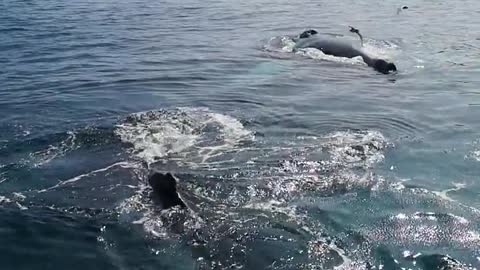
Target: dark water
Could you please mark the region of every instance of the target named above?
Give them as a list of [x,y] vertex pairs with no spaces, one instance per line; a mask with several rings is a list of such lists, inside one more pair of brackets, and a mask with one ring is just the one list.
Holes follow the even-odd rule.
[[[0,2],[0,265],[0,269],[409,269],[464,269],[480,267],[480,162],[480,11],[479,1],[316,1],[228,0],[186,1],[5,1]],[[360,61],[326,56],[314,49],[293,53],[287,37],[311,27],[326,35],[335,34],[353,42],[359,42],[348,30],[348,24],[359,28],[366,38],[365,51],[394,61],[400,72],[381,76]],[[145,179],[152,169],[175,172],[193,209],[162,211],[151,202]],[[397,8],[405,3],[410,8],[397,14]]]

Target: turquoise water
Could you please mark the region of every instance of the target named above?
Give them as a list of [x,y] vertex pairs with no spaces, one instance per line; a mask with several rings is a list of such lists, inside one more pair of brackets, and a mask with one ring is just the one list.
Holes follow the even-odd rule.
[[[265,0],[235,2],[223,0],[179,1],[15,1],[8,0],[0,2],[0,191],[0,269],[410,269],[480,269],[480,183],[480,91],[480,17],[478,1],[345,1],[341,2]],[[289,37],[309,28],[357,43],[357,38],[347,30],[350,24],[364,33],[366,52],[393,61],[399,70],[398,74],[380,75],[358,59],[335,58],[311,49],[293,52]],[[193,208],[189,211],[175,209],[163,211],[152,203],[146,180],[152,170],[171,171],[178,177],[182,193]],[[410,6],[397,14],[399,5]]]

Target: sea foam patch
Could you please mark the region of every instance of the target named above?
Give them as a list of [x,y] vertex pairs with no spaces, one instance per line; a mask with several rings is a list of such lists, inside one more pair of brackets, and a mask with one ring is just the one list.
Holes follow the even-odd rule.
[[168,156],[172,156],[176,158],[198,158],[200,163],[206,162],[211,158],[220,155],[224,152],[234,150],[238,145],[244,141],[251,141],[255,139],[253,133],[246,129],[240,121],[230,116],[209,111],[211,110],[200,108],[180,108],[173,110],[165,110],[142,112],[133,114],[127,117],[126,121],[116,126],[115,132],[121,139],[124,142],[132,145],[132,154],[150,164],[157,160]]

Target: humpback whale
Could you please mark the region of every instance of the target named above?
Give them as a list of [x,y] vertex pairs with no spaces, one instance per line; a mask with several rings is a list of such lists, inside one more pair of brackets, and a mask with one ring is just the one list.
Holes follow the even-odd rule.
[[295,40],[296,42],[294,49],[294,51],[299,49],[308,48],[315,48],[322,51],[325,54],[334,56],[351,58],[355,57],[360,56],[367,65],[384,74],[387,74],[391,71],[395,71],[397,70],[395,65],[384,60],[371,57],[361,50],[355,48],[349,43],[341,41],[336,39],[319,36],[315,30],[308,30],[300,34],[298,39]]
[[154,200],[160,203],[161,207],[164,209],[168,209],[176,206],[180,206],[182,208],[186,208],[186,205],[180,196],[177,190],[177,181],[175,177],[170,173],[165,173],[155,172],[149,177],[148,182],[151,187],[152,187]]

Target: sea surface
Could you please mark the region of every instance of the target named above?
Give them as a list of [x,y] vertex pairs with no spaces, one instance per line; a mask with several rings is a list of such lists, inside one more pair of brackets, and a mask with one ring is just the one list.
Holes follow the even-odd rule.
[[[361,0],[332,1],[310,0],[219,0],[191,1],[101,0],[95,1],[1,0],[0,11],[0,269],[436,269],[480,269],[480,4],[479,0],[425,1]],[[334,58],[314,49],[294,51],[292,38],[308,28],[359,45],[359,40],[347,26],[358,28],[365,38],[365,52],[395,62],[399,72],[387,75],[379,74],[358,59]],[[147,179],[153,171],[172,172],[178,179],[180,192],[191,208],[162,210],[152,201]]]

